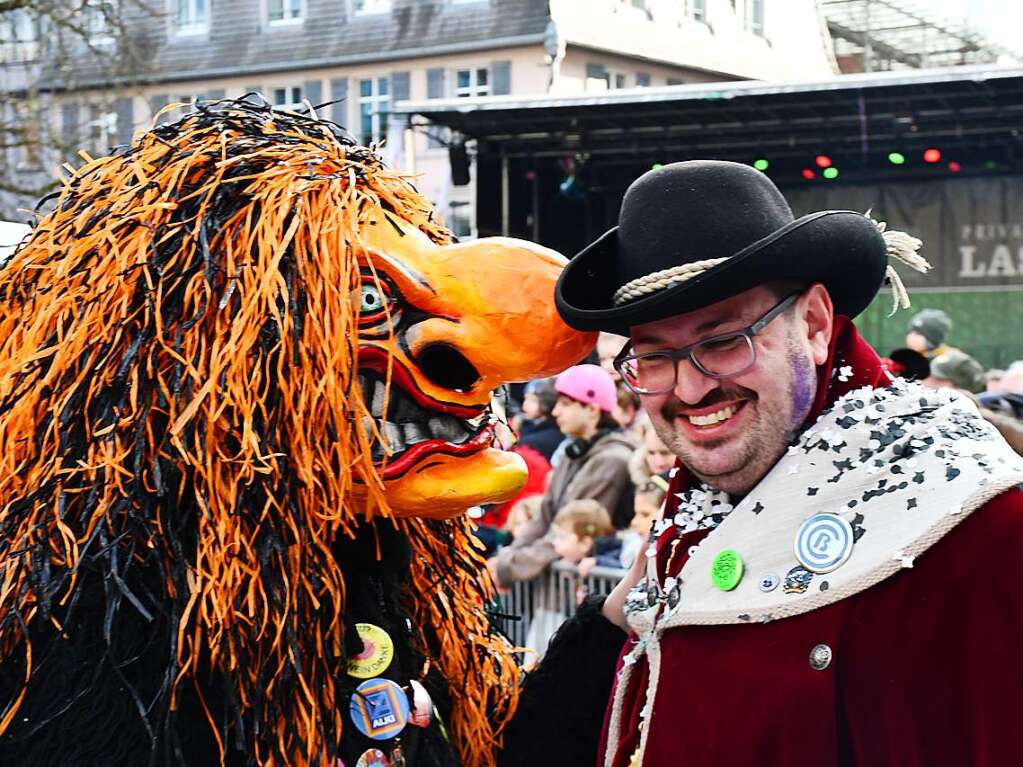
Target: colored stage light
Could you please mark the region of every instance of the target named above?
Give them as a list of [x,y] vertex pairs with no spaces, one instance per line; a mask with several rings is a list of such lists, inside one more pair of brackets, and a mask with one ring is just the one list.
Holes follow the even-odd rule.
[[763,172],[769,168],[770,164],[768,160],[764,158],[757,158],[753,163],[753,167],[758,170]]
[[830,180],[839,177],[839,171],[836,167],[830,166],[823,170],[823,175],[825,178]]
[[928,148],[923,153],[923,158],[925,162],[932,163],[938,163],[941,159],[941,153],[939,149],[933,148]]
[[810,168],[804,168],[801,172],[803,178],[807,180],[813,180],[816,176],[815,171]]
[[906,159],[902,153],[898,152],[892,152],[888,154],[888,160],[891,164],[896,165],[901,165],[905,163]]
[[952,172],[957,172],[961,171],[961,164],[956,161],[950,161],[948,164],[948,170]]
[[816,165],[820,168],[827,168],[832,166],[832,160],[829,156],[824,154],[816,155],[815,161]]

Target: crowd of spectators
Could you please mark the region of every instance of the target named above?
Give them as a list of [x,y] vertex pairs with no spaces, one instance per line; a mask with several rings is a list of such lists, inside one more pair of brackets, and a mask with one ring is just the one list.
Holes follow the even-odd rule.
[[911,318],[906,338],[906,348],[894,350],[885,360],[891,373],[912,380],[919,380],[929,386],[954,388],[971,396],[977,404],[982,416],[990,422],[1016,451],[1023,456],[1023,360],[1014,361],[1004,370],[985,370],[982,364],[972,356],[949,342],[949,336],[954,326],[952,319],[946,312],[936,309],[924,309]]
[[500,586],[537,578],[559,556],[554,546],[555,535],[552,526],[557,514],[575,500],[584,499],[599,504],[617,529],[626,529],[633,515],[633,491],[629,474],[629,462],[637,446],[632,437],[614,418],[617,400],[615,383],[609,374],[598,365],[584,364],[569,369],[555,379],[554,388],[557,396],[550,414],[563,437],[551,457],[551,467],[537,512],[491,560],[491,568]]

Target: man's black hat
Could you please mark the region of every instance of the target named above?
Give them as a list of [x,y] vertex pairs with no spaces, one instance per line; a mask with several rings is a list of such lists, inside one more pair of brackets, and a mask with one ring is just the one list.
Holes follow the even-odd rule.
[[854,318],[872,301],[885,277],[887,262],[886,244],[877,224],[864,214],[851,211],[821,211],[795,219],[782,194],[765,174],[739,163],[700,160],[675,163],[645,173],[626,190],[617,225],[573,258],[557,282],[556,299],[559,312],[570,326],[584,330],[601,330],[624,334],[633,326],[699,309],[765,283],[781,280],[824,283],[838,313]]

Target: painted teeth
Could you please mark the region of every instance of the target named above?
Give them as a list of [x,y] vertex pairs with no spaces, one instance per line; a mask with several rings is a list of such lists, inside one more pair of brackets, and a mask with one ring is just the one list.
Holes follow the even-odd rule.
[[465,422],[473,432],[477,430],[486,423],[490,416],[490,413],[485,412],[473,418],[465,420]]
[[706,426],[713,425],[728,419],[735,413],[737,408],[732,404],[720,410],[703,416],[688,416],[691,423],[698,426]]
[[383,382],[377,380],[371,403],[371,413],[374,417],[378,418],[382,416],[387,398],[386,388]]
[[429,427],[434,437],[450,442],[455,443],[462,441],[468,432],[459,420],[450,416],[431,417],[428,422]]
[[[367,376],[360,376],[358,381],[364,401],[369,404],[371,415],[363,417],[361,425],[367,439],[373,442],[372,452],[374,460],[382,460],[386,452],[393,456],[416,444],[431,440],[440,440],[453,444],[463,444],[489,421],[491,413],[485,412],[471,419],[461,419],[445,414],[433,413],[419,406],[397,387],[392,384],[389,392],[383,381]],[[383,420],[385,410],[390,420]],[[374,439],[374,434],[379,435],[379,440]]]
[[368,416],[364,416],[361,421],[362,429],[367,441],[372,441],[374,434],[374,420]]
[[410,445],[425,441],[430,438],[429,434],[421,424],[413,423],[402,423],[403,436],[406,444]]
[[382,432],[392,452],[398,452],[404,448],[405,444],[402,435],[402,430],[398,424],[388,421],[382,421]]

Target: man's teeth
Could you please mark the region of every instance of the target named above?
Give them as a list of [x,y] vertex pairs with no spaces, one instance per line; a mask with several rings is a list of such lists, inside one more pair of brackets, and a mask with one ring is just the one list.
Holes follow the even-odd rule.
[[689,420],[693,425],[700,426],[710,426],[728,419],[736,412],[738,406],[730,405],[715,412],[700,416],[687,416]]

